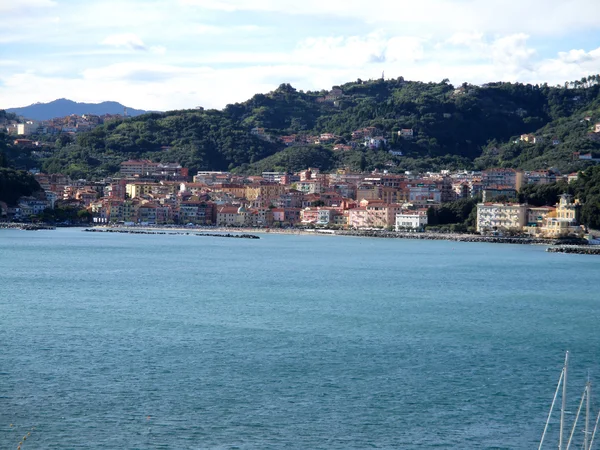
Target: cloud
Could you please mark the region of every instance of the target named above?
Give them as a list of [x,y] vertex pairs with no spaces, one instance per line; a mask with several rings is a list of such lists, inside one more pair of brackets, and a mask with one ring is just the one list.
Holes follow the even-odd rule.
[[588,62],[600,59],[600,48],[586,53],[583,49],[574,49],[567,52],[559,52],[558,57],[559,61],[569,64],[573,63],[578,64]]
[[64,97],[90,101],[114,99],[148,109],[170,109],[196,106],[221,107],[230,102],[243,101],[257,92],[266,92],[287,81],[300,89],[318,90],[351,80],[375,78],[381,75],[434,82],[448,77],[452,83],[506,81],[561,83],[597,72],[600,65],[600,49],[579,48],[584,39],[600,31],[600,0],[487,0],[424,0],[417,2],[378,0],[305,0],[298,2],[275,0],[105,0],[101,2],[68,2],[44,0],[0,1],[0,16],[8,18],[0,31],[0,43],[13,43],[2,47],[0,65],[0,99],[13,105]]
[[[378,33],[366,36],[314,38],[303,41],[293,52],[284,53],[245,54],[247,64],[242,66],[218,65],[208,61],[202,62],[185,60],[167,63],[142,61],[128,61],[84,69],[72,77],[66,70],[61,72],[32,70],[10,74],[0,72],[0,98],[9,103],[0,106],[7,107],[64,97],[80,101],[116,100],[139,108],[166,110],[198,106],[221,108],[227,104],[246,100],[256,93],[272,91],[282,82],[291,82],[297,89],[318,90],[359,78],[366,79],[379,77],[383,69],[388,77],[403,76],[408,79],[437,82],[446,77],[456,85],[465,81],[478,84],[497,80],[558,84],[595,73],[600,64],[600,48],[587,52],[579,50],[557,53],[551,58],[540,59],[534,49],[529,47],[527,35],[519,34],[475,41],[471,56],[465,56],[465,46],[444,44],[441,48],[435,43],[407,36],[387,37]],[[220,60],[235,60],[240,55],[219,53]]]
[[367,2],[359,0],[304,0],[300,2],[290,2],[278,0],[180,0],[181,5],[191,5],[207,10],[217,10],[231,13],[242,11],[274,12],[289,15],[326,16],[357,19],[372,24],[393,24],[413,31],[440,32],[484,29],[489,32],[512,33],[526,29],[529,34],[549,34],[560,35],[572,30],[596,27],[600,26],[600,3],[596,0],[526,0],[488,0],[484,2],[479,0],[466,0],[459,2],[452,0],[423,0],[418,2],[379,0],[371,0]]
[[529,37],[526,34],[520,33],[496,39],[491,46],[492,57],[495,65],[499,67],[503,67],[507,70],[532,70],[532,59],[536,53],[534,49],[528,48],[526,44]]
[[50,0],[20,0],[16,1],[6,1],[0,2],[0,14],[14,14],[33,11],[37,10],[41,8],[48,8],[57,6],[56,1]]
[[205,35],[220,35],[237,33],[242,32],[255,32],[263,30],[265,28],[255,25],[242,25],[234,26],[224,25],[199,24],[192,26],[190,31],[192,34]]
[[120,48],[121,47],[127,48],[131,50],[142,51],[146,51],[147,49],[143,42],[136,34],[132,33],[123,33],[121,34],[115,34],[107,36],[101,43],[101,44]]

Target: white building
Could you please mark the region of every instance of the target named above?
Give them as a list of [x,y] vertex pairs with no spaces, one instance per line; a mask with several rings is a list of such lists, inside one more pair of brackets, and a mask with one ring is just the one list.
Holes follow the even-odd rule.
[[526,224],[527,216],[527,205],[523,204],[482,203],[477,205],[477,232],[483,233],[497,231],[521,231]]
[[28,121],[25,123],[21,124],[17,124],[17,135],[29,135],[35,133],[39,127],[38,123],[32,121]]
[[396,231],[408,230],[406,229],[415,230],[422,230],[428,223],[428,218],[426,213],[413,212],[397,213],[396,215],[395,228]]
[[285,172],[262,172],[262,178],[270,182],[281,183],[282,179],[288,174]]

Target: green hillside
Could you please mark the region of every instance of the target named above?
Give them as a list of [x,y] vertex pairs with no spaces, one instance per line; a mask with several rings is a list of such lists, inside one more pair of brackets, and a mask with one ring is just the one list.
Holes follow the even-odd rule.
[[[572,162],[572,152],[595,152],[599,144],[587,137],[590,125],[600,117],[599,76],[594,76],[565,86],[527,85],[516,83],[491,83],[481,86],[464,84],[457,89],[446,81],[431,83],[406,81],[402,78],[391,80],[356,81],[339,86],[340,92],[333,100],[324,98],[330,91],[302,92],[285,83],[269,94],[258,94],[245,102],[226,106],[223,110],[188,110],[149,114],[108,123],[89,132],[78,135],[74,143],[64,136],[58,139],[55,153],[41,162],[41,169],[50,172],[61,172],[78,177],[99,177],[115,173],[121,161],[131,158],[149,158],[157,161],[181,163],[192,170],[233,170],[253,172],[268,168],[293,169],[302,164],[329,169],[344,166],[357,170],[387,167],[390,171],[498,166],[533,168],[557,167],[564,171],[586,167],[586,163]],[[333,143],[349,144],[353,130],[375,126],[388,143],[378,151],[358,147],[352,151],[332,152]],[[304,144],[287,148],[278,140],[281,135],[318,136],[322,133],[334,133],[336,140],[325,145],[315,146]],[[545,139],[536,145],[513,142],[523,133],[533,133]],[[397,136],[400,129],[413,129],[414,139]],[[249,132],[255,127],[264,128],[265,136],[255,136]],[[401,151],[403,156],[391,156],[389,150]],[[560,145],[551,144],[554,137],[560,140]],[[592,116],[592,122],[582,121],[585,116]]]
[[8,145],[8,138],[5,133],[0,131],[0,201],[6,202],[9,205],[15,205],[21,196],[28,196],[41,191],[40,185],[30,173],[24,171],[16,170],[10,166],[10,161],[7,155]]

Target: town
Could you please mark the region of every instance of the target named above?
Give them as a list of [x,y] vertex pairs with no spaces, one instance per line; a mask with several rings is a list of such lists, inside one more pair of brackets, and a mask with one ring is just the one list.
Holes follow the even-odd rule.
[[190,177],[187,169],[178,164],[157,163],[147,160],[129,160],[120,164],[120,176],[99,181],[71,180],[64,175],[36,173],[35,177],[44,191],[44,197],[22,197],[15,207],[0,203],[1,217],[5,220],[31,220],[45,211],[59,206],[85,209],[94,224],[120,224],[287,228],[292,227],[341,229],[374,229],[402,231],[423,231],[428,224],[428,215],[446,203],[461,199],[479,198],[475,231],[481,234],[522,234],[545,238],[582,235],[583,230],[578,221],[579,202],[566,194],[559,197],[555,206],[532,206],[507,201],[516,198],[520,189],[529,184],[548,184],[563,180],[571,182],[577,179],[577,173],[564,175],[551,171],[527,171],[499,168],[476,172],[461,171],[418,174],[392,174],[384,172],[351,173],[341,170],[331,173],[321,173],[318,169],[310,168],[297,173],[265,172],[260,176],[245,176],[222,171],[202,171]]

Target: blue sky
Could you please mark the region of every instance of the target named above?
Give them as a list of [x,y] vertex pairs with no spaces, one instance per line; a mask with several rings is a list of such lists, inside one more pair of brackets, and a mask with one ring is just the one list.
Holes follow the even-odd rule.
[[63,98],[91,102],[114,100],[136,108],[164,110],[201,106],[219,108],[229,103],[244,101],[257,92],[269,92],[285,81],[302,90],[319,90],[359,78],[378,78],[384,70],[387,79],[402,76],[410,80],[437,81],[447,78],[456,85],[465,81],[478,84],[498,80],[556,84],[600,72],[600,0],[418,0],[301,0],[18,0],[0,3],[0,109]]

